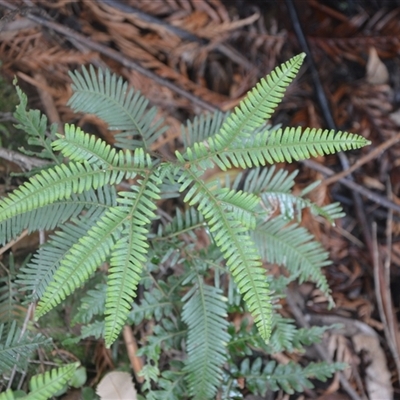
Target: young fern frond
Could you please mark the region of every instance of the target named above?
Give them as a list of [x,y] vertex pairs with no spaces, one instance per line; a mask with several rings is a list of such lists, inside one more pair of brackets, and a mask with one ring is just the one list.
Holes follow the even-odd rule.
[[18,122],[16,128],[21,129],[28,134],[28,144],[32,146],[37,146],[42,148],[41,152],[36,151],[34,152],[20,149],[26,154],[46,159],[49,159],[57,164],[62,162],[62,156],[56,156],[52,149],[51,145],[55,137],[57,126],[56,124],[52,124],[50,130],[50,135],[46,136],[47,124],[47,117],[38,110],[31,110],[27,111],[26,106],[27,108],[28,100],[26,94],[22,92],[18,85],[16,85],[16,80],[13,81],[20,101],[20,103],[16,108],[14,115]]
[[121,197],[117,201],[129,210],[124,224],[123,231],[112,249],[109,273],[105,313],[105,331],[106,345],[109,346],[115,341],[127,319],[133,299],[136,295],[136,290],[141,277],[143,267],[147,260],[148,245],[147,236],[151,222],[157,215],[153,212],[157,207],[155,201],[160,199],[159,190],[160,179],[156,174],[151,174],[136,185],[131,187],[133,192],[118,193]]
[[201,277],[198,275],[194,285],[182,300],[184,303],[182,314],[182,319],[188,326],[188,332],[187,347],[188,357],[185,368],[190,393],[195,400],[209,399],[214,397],[221,379],[221,368],[226,359],[226,354],[225,347],[230,337],[227,331],[227,324],[226,317],[227,313],[226,300],[222,295],[222,291],[215,287],[206,285]]
[[[75,111],[94,114],[109,124],[109,130],[123,130],[116,135],[116,146],[132,150],[138,148],[142,148],[148,151],[151,145],[167,128],[163,123],[161,118],[156,120],[157,109],[154,107],[149,110],[147,108],[149,101],[137,91],[135,92],[132,88],[128,90],[128,84],[114,74],[111,74],[109,70],[96,72],[91,65],[89,71],[83,66],[82,73],[75,71],[70,74],[73,84],[72,86],[74,93],[67,104]],[[132,136],[138,138],[133,140]]]

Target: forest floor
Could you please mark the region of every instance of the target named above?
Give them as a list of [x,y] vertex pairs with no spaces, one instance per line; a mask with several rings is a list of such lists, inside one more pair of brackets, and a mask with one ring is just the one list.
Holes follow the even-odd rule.
[[[336,305],[331,311],[314,286],[306,283],[291,288],[283,311],[297,320],[298,325],[343,323],[343,328],[327,337],[327,348],[333,360],[349,362],[350,366],[340,381],[338,375],[323,389],[307,392],[295,398],[348,399],[347,385],[355,390],[360,398],[381,399],[373,387],[373,381],[380,381],[382,391],[393,391],[395,398],[400,398],[400,336],[399,332],[400,278],[400,89],[400,3],[393,1],[289,1],[282,2],[202,0],[116,1],[110,0],[66,2],[62,0],[0,1],[0,9],[4,16],[0,23],[0,47],[1,75],[7,83],[15,76],[30,99],[30,105],[45,112],[51,122],[61,123],[72,122],[112,143],[113,137],[106,126],[90,115],[75,115],[67,105],[71,92],[68,71],[90,64],[108,68],[122,76],[160,109],[170,128],[153,149],[168,156],[179,146],[180,123],[204,111],[231,110],[256,83],[276,66],[303,51],[307,53],[306,63],[272,119],[272,124],[337,129],[360,134],[373,142],[368,147],[339,156],[328,156],[282,167],[299,170],[295,191],[318,179],[323,182],[309,196],[321,206],[339,200],[347,214],[332,228],[307,214],[303,215],[303,224],[330,253],[332,264],[325,269]],[[22,140],[12,128],[11,105],[16,101],[12,89],[2,83],[4,100],[0,100],[0,195],[18,182],[8,174],[20,171],[21,163],[3,149],[17,150]],[[37,247],[38,237],[31,236],[13,246],[13,251],[26,255]],[[106,370],[110,368],[105,355],[98,355],[96,368]],[[316,350],[318,360],[324,356]],[[282,393],[275,398],[286,398]]]

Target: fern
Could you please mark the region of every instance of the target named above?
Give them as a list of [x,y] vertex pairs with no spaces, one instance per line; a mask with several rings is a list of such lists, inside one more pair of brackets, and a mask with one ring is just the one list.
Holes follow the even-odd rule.
[[225,346],[229,339],[229,336],[226,331],[227,325],[226,318],[226,307],[224,307],[224,301],[221,297],[221,291],[214,287],[205,285],[203,281],[197,277],[195,286],[183,297],[183,302],[186,302],[183,308],[182,317],[183,321],[188,324],[188,334],[187,349],[189,356],[185,370],[190,392],[194,399],[200,399],[213,398],[215,394],[220,381],[221,367],[226,359]]
[[247,357],[241,364],[239,375],[245,377],[247,386],[252,393],[264,395],[269,387],[273,392],[281,389],[286,393],[291,394],[298,392],[303,392],[305,388],[313,388],[314,386],[309,379],[315,378],[319,380],[324,381],[334,373],[345,368],[347,364],[341,363],[335,363],[329,364],[325,362],[315,363],[311,363],[303,369],[300,365],[290,362],[286,365],[278,364],[274,361],[267,362],[264,366],[261,358],[258,358],[251,364]]
[[[92,65],[88,71],[83,66],[82,74],[77,72],[70,74],[73,82],[73,87],[74,93],[68,104],[73,110],[96,115],[109,124],[109,130],[122,130],[122,133],[116,134],[116,146],[128,149],[142,148],[149,150],[152,143],[166,130],[166,126],[161,126],[162,119],[154,122],[157,111],[155,107],[147,111],[148,100],[141,95],[140,92],[136,92],[132,89],[128,90],[127,83],[113,75],[107,69],[104,73],[101,69],[97,75]],[[138,139],[132,139],[132,137],[138,137]]]
[[51,341],[40,334],[35,335],[27,331],[23,334],[17,325],[15,320],[11,323],[6,325],[4,324],[0,324],[0,374],[8,372],[15,367],[19,371],[24,371],[30,358],[35,350],[41,347],[44,347],[49,345]]
[[12,400],[16,399],[27,400],[47,400],[56,394],[72,377],[75,371],[78,367],[80,363],[74,363],[46,372],[46,373],[33,376],[30,382],[30,392],[28,395],[21,397],[14,397],[12,391],[8,390],[4,393],[0,394],[0,400]]
[[[29,300],[39,300],[34,317],[38,319],[62,302],[87,281],[107,261],[107,282],[87,292],[72,322],[86,323],[79,338],[104,336],[107,347],[113,345],[126,321],[145,324],[146,317],[158,321],[139,353],[147,357],[148,363],[143,372],[146,379],[142,390],[152,398],[171,398],[186,392],[199,399],[215,397],[221,384],[223,363],[237,363],[228,356],[228,350],[254,356],[244,345],[251,343],[267,352],[300,350],[307,341],[307,333],[296,328],[291,320],[278,317],[272,303],[283,295],[284,288],[292,279],[311,280],[329,297],[329,287],[321,269],[329,264],[328,255],[307,231],[291,221],[306,207],[331,222],[342,215],[338,204],[319,207],[305,196],[316,186],[308,186],[299,197],[292,194],[295,174],[259,167],[278,162],[286,162],[358,148],[369,142],[355,134],[317,129],[283,128],[266,124],[302,64],[305,54],[299,54],[276,69],[253,88],[233,112],[200,116],[182,127],[183,150],[175,152],[176,159],[165,161],[149,150],[165,130],[155,108],[147,109],[148,101],[119,78],[107,71],[96,73],[92,67],[71,73],[74,93],[69,103],[74,110],[96,114],[108,123],[111,130],[118,130],[115,143],[119,150],[71,125],[66,125],[61,136],[52,127],[49,139],[45,136],[46,120],[39,112],[26,111],[26,96],[17,88],[21,102],[16,114],[21,128],[27,131],[33,144],[43,149],[42,155],[56,164],[42,170],[0,201],[0,241],[6,243],[24,230],[58,229],[27,265],[21,268],[16,282],[30,293]],[[340,367],[321,364],[321,374],[312,367],[278,366],[267,363],[264,369],[258,364],[253,365],[254,383],[264,379],[268,369],[271,388],[292,391],[308,386],[310,377],[324,378]],[[172,349],[187,353],[183,369],[160,375],[161,351]],[[226,320],[227,312],[249,312],[256,328],[234,332]],[[252,169],[231,181],[229,176],[209,181],[204,178],[205,171],[216,166],[223,171],[233,168]],[[174,212],[175,217],[166,224],[161,220],[165,215],[158,207],[161,200],[180,197],[171,204],[184,204],[187,209]],[[286,268],[289,277],[273,278],[267,276],[263,261],[278,264]],[[145,294],[133,305],[141,284]],[[310,331],[313,342],[323,330]],[[297,384],[293,380],[296,374],[301,378]],[[166,282],[159,281],[169,274]]]

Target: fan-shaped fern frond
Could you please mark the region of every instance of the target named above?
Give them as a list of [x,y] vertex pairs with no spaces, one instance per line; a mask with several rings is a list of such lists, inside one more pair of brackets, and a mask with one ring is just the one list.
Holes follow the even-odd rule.
[[194,399],[200,400],[213,398],[221,379],[221,367],[226,359],[226,354],[225,347],[230,337],[227,331],[227,324],[226,317],[227,313],[226,304],[226,300],[222,295],[222,291],[218,288],[206,285],[199,276],[197,282],[183,298],[184,305],[182,313],[182,319],[188,326],[188,331],[187,350],[188,356],[186,363],[185,370],[188,374],[186,378],[188,382],[190,393]]
[[139,173],[143,174],[151,167],[152,162],[149,154],[145,153],[142,148],[135,149],[133,153],[129,150],[124,151],[120,150],[118,152],[104,141],[84,132],[78,127],[66,124],[65,129],[65,135],[56,135],[60,138],[52,143],[54,150],[62,152],[64,156],[69,158],[71,161],[82,162],[86,161],[90,164],[94,164],[100,168],[113,168],[125,173],[124,179],[132,179]]
[[89,229],[86,235],[73,245],[62,260],[60,266],[55,273],[52,280],[47,287],[36,309],[36,318],[38,318],[52,309],[86,281],[90,276],[105,260],[110,253],[114,243],[115,237],[119,237],[123,229],[124,224],[129,217],[126,207],[120,206],[110,208],[105,212],[97,223]]
[[295,224],[288,225],[286,220],[281,217],[277,217],[269,221],[258,224],[252,233],[252,237],[258,248],[263,259],[271,263],[276,263],[285,266],[291,273],[293,278],[299,278],[300,282],[310,279],[329,297],[329,287],[326,278],[321,272],[321,268],[331,263],[328,258],[328,254],[306,229]]
[[76,71],[70,74],[73,84],[72,88],[74,93],[67,104],[75,111],[94,114],[109,124],[109,130],[117,130],[123,132],[116,135],[116,146],[126,149],[144,148],[145,150],[149,150],[151,145],[162,133],[166,131],[167,127],[162,125],[163,119],[156,119],[157,111],[155,107],[147,110],[148,100],[141,95],[139,91],[135,92],[132,88],[128,90],[128,84],[114,74],[111,74],[109,70],[103,71],[99,70],[97,75],[92,65],[88,71],[84,66],[81,73]]
[[116,339],[127,319],[133,299],[136,295],[137,286],[140,280],[143,267],[147,260],[148,245],[147,238],[150,223],[157,215],[153,212],[157,207],[155,201],[160,199],[159,190],[160,179],[156,174],[151,174],[142,181],[138,181],[138,185],[132,186],[132,192],[119,193],[120,197],[117,201],[127,209],[127,214],[122,233],[112,249],[108,281],[105,315],[106,327],[105,333],[106,345],[110,346]]
[[10,371],[12,368],[16,367],[18,371],[24,371],[28,362],[34,351],[41,347],[47,346],[51,343],[51,339],[46,338],[40,334],[35,335],[26,330],[22,335],[21,329],[17,325],[15,320],[11,324],[0,324],[0,374]]
[[[190,205],[199,202],[198,209],[203,215],[210,227],[210,231],[216,244],[220,249],[233,276],[238,288],[255,320],[257,326],[264,340],[268,340],[270,334],[271,316],[271,307],[268,286],[264,270],[261,265],[260,257],[254,243],[247,234],[247,228],[238,222],[234,213],[228,211],[222,205],[220,200],[198,176],[198,172],[188,169],[181,177],[182,181],[186,178],[189,182],[195,182],[183,200]],[[183,182],[183,187],[187,186]]]

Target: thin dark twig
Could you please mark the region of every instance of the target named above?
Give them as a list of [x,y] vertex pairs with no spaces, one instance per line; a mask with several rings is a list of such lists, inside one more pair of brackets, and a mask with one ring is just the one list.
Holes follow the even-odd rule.
[[[295,33],[302,49],[304,51],[308,54],[306,61],[309,66],[316,95],[321,108],[322,113],[329,129],[333,129],[337,130],[337,128],[332,115],[330,106],[323,88],[316,65],[315,65],[309,45],[301,25],[297,10],[292,0],[286,0],[286,4],[290,15]],[[353,200],[355,205],[355,210],[357,217],[363,228],[363,235],[372,258],[372,237],[364,210],[364,206],[360,196],[357,192],[352,191]],[[349,168],[349,163],[347,157],[343,152],[339,152],[338,155],[343,169],[346,170]],[[351,173],[348,178],[349,180],[353,180]]]
[[[123,55],[119,52],[101,44],[93,41],[89,38],[83,35],[78,33],[73,30],[62,25],[39,16],[28,14],[26,17],[41,25],[53,30],[69,39],[77,41],[89,48],[98,52],[120,63],[126,67],[134,70],[151,79],[160,85],[166,87],[197,105],[205,110],[213,112],[219,109],[218,107],[209,103],[185,90],[171,82],[162,78],[154,73],[143,67],[133,60]],[[17,7],[8,3],[4,0],[0,0],[0,6],[15,11]]]
[[[355,191],[371,200],[381,206],[394,211],[400,214],[400,206],[392,201],[388,200],[387,198],[380,195],[371,191],[356,183],[346,178],[339,178],[338,182],[352,190]],[[322,173],[328,176],[332,176],[335,174],[330,168],[326,167],[315,161],[311,160],[303,160],[301,163],[308,167],[314,170]]]

